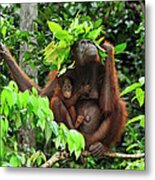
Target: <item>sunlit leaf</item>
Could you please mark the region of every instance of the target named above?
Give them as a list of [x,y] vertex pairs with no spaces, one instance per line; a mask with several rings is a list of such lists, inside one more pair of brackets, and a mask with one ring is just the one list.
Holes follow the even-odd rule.
[[140,107],[144,104],[144,92],[141,88],[137,88],[136,91],[136,97],[139,103]]
[[49,27],[49,30],[50,28],[51,32],[56,33],[60,31],[62,31],[62,27],[58,24],[54,22],[50,21],[47,21],[47,23]]
[[98,28],[100,25],[101,27],[101,25],[103,21],[102,19],[99,19],[93,23],[94,28]]
[[140,125],[144,128],[145,124],[145,116],[143,116],[140,121]]
[[1,28],[1,33],[3,36],[4,37],[5,37],[7,32],[7,28],[4,24]]
[[118,44],[120,45],[115,46],[115,54],[120,54],[121,53],[126,49],[127,45],[126,43],[121,43],[123,44]]
[[54,121],[51,122],[52,130],[52,132],[56,135],[54,136],[58,136],[59,132],[59,128],[58,124]]
[[14,91],[17,93],[18,92],[18,88],[17,84],[13,81],[10,81],[8,86]]
[[130,92],[131,92],[137,88],[141,87],[141,84],[139,83],[135,83],[129,86],[123,91],[121,91],[123,92],[119,95],[122,96]]
[[51,123],[47,121],[45,125],[45,132],[46,144],[48,142],[51,137],[52,133],[52,128]]
[[144,85],[145,81],[145,77],[141,77],[139,80],[139,81],[142,87]]
[[90,32],[89,33],[87,37],[88,38],[92,40],[96,40],[97,38],[100,34],[102,30],[102,27],[98,27],[100,28],[94,30]]
[[36,96],[38,96],[38,92],[36,88],[34,87],[32,87],[32,94]]
[[13,167],[19,167],[20,164],[18,159],[16,155],[12,155],[9,162]]
[[129,120],[128,119],[127,125],[132,124],[130,123],[135,123],[135,122],[143,120],[142,121],[144,120],[144,115],[139,115],[135,117]]
[[3,160],[4,158],[5,152],[5,148],[4,143],[1,137],[0,140],[0,159]]
[[47,159],[46,158],[45,154],[42,152],[41,151],[41,156],[44,161],[45,163]]
[[81,135],[78,131],[74,130],[70,130],[68,134],[67,139],[69,151],[72,155],[73,152],[75,152],[76,159],[78,159],[80,155],[82,150],[83,150],[85,146],[85,142],[83,137],[82,134]]

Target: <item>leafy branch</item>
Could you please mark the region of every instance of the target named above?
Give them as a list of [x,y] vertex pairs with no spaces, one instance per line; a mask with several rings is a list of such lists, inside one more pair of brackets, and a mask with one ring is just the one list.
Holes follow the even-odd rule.
[[[15,134],[22,128],[26,128],[30,125],[31,129],[35,129],[35,134],[39,134],[41,136],[45,137],[46,144],[51,140],[54,142],[56,150],[60,147],[63,150],[68,148],[70,155],[75,154],[76,159],[78,159],[81,153],[85,147],[85,143],[84,138],[81,133],[72,129],[68,129],[62,122],[59,126],[55,120],[54,122],[54,117],[49,105],[49,101],[47,97],[40,97],[36,89],[32,87],[32,91],[19,92],[17,86],[15,82],[11,81],[8,86],[4,87],[1,94],[0,101],[1,99],[0,110],[0,114],[1,120],[0,118],[1,129],[0,138],[1,150],[0,157],[3,161],[7,155],[10,143],[9,144],[10,131]],[[15,161],[18,162],[18,159],[14,153],[10,159],[10,164],[12,161],[14,166],[14,164],[18,165],[18,163],[14,163]],[[14,139],[14,143],[19,144]],[[18,151],[18,147],[16,147],[15,150]],[[34,152],[35,156],[39,154]],[[41,142],[44,144],[45,142]],[[27,138],[29,137],[24,137]],[[33,137],[36,138],[38,137]]]
[[[102,21],[103,20],[99,19],[95,22],[90,21],[83,21],[79,18],[81,17],[76,17],[72,22],[69,27],[68,29],[63,29],[60,25],[56,23],[51,21],[47,21],[48,26],[53,35],[52,42],[51,41],[43,51],[44,53],[44,62],[48,65],[52,64],[53,68],[60,69],[62,65],[70,63],[71,61],[70,53],[72,45],[76,42],[82,39],[88,39],[92,40],[95,44],[99,51],[101,58],[105,58],[106,54],[102,47],[99,45],[103,42],[104,38],[103,36],[105,33],[104,29],[103,31]],[[125,49],[126,47],[126,43],[118,44],[115,48],[116,54],[122,53]]]

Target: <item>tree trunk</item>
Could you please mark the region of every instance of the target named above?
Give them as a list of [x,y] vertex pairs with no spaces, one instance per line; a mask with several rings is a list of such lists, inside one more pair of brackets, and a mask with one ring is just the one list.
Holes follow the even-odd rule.
[[[25,3],[27,4],[23,3],[21,4],[20,15],[20,31],[27,31],[32,32],[33,30],[33,20],[37,18],[38,13],[37,4]],[[24,150],[29,147],[35,147],[35,133],[28,123],[26,128],[21,127],[19,133],[18,141],[19,147],[20,150]],[[19,62],[20,66],[25,72],[27,74],[37,82],[37,80],[38,74],[37,69],[32,69],[30,65],[27,65],[25,64],[23,56],[26,51],[32,51],[33,49],[32,45],[29,45],[24,42],[20,44],[20,53]],[[35,39],[31,39],[31,41],[35,41]]]
[[[38,15],[38,11],[37,4],[35,3],[23,3],[21,4],[20,15],[20,30],[23,31],[27,31],[31,32],[33,31],[34,19],[36,19]],[[20,66],[26,73],[27,74],[36,81],[37,81],[38,74],[37,69],[32,69],[30,65],[25,65],[24,61],[23,56],[26,51],[32,50],[33,47],[25,43],[21,43],[20,48]],[[32,39],[32,41],[35,41],[35,39]]]

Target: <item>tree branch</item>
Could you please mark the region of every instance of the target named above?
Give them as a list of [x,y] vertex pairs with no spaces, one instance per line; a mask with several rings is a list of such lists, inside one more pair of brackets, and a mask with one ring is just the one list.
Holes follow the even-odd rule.
[[63,160],[69,157],[69,153],[65,152],[67,151],[64,151],[60,152],[56,152],[53,156],[52,154],[51,158],[42,165],[40,166],[46,168],[48,167],[51,167],[57,162],[61,160]]
[[[57,162],[61,160],[63,160],[69,157],[69,153],[65,151],[61,151],[63,152],[57,152],[53,155],[52,156],[51,158],[42,165],[40,166],[46,168],[48,167],[51,167]],[[105,156],[113,158],[131,158],[135,159],[144,157],[145,155],[144,153],[134,154],[130,154],[118,153],[109,151],[107,152],[106,152],[102,155]],[[87,151],[85,151],[81,154],[86,157],[88,156],[91,156],[91,153]]]

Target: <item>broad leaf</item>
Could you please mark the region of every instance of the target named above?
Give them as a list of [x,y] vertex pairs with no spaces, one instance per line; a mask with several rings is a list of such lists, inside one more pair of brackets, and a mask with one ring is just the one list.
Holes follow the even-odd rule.
[[144,104],[144,92],[141,88],[137,88],[136,91],[136,97],[139,103],[140,107]]
[[47,21],[47,23],[51,32],[56,33],[60,31],[62,31],[62,27],[58,24],[54,22],[50,21]]
[[12,155],[10,159],[10,162],[9,163],[14,167],[19,167],[20,163],[19,160],[16,155]]
[[144,121],[144,115],[139,115],[135,117],[129,120],[128,119],[127,125],[128,125],[135,122],[139,121],[141,121],[139,122]]
[[50,140],[52,133],[52,128],[51,123],[47,121],[45,127],[45,133],[46,143]]
[[139,83],[135,83],[129,86],[123,91],[121,91],[123,92],[119,95],[122,96],[136,89],[137,88],[141,87],[141,84]]
[[126,43],[121,43],[123,44],[118,44],[120,45],[115,46],[115,54],[120,54],[121,53],[126,49],[127,45]]

